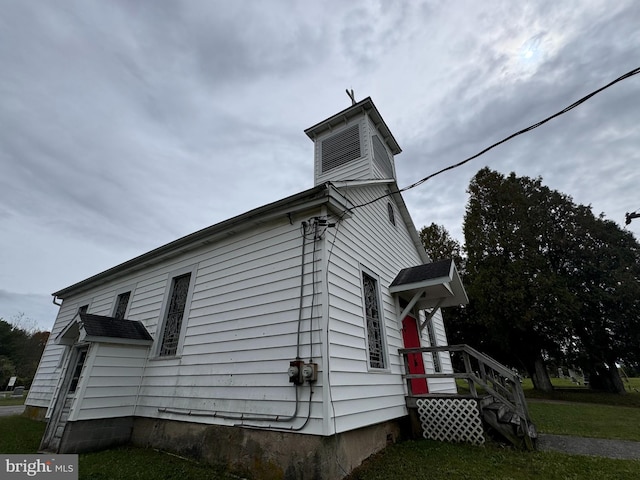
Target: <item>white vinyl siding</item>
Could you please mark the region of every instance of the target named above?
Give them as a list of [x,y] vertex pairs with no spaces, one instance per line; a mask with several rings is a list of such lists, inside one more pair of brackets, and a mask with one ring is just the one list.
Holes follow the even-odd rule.
[[[429,392],[434,394],[441,393],[457,393],[457,389],[455,384],[455,380],[446,378],[431,378],[427,379]],[[437,346],[449,345],[448,343],[441,311],[437,311],[431,319],[431,323]],[[437,354],[440,363],[441,371],[445,373],[449,373],[453,372],[453,368],[450,355],[442,352]],[[425,368],[428,373],[436,372],[436,366],[434,365],[433,356],[424,354],[423,357],[425,361]],[[425,327],[423,334],[422,345],[430,345],[430,341],[424,338]]]
[[[421,264],[422,260],[417,251],[406,225],[399,215],[395,227],[388,222],[387,201],[394,202],[389,198],[355,210],[350,217],[341,222],[333,247],[329,267],[330,318],[329,323],[329,348],[331,375],[331,396],[336,414],[336,428],[339,433],[356,427],[373,424],[406,415],[405,386],[401,375],[404,370],[402,359],[397,352],[403,346],[395,300],[388,291],[388,286],[402,268]],[[360,265],[365,265],[378,276],[383,314],[388,360],[387,370],[382,371],[370,370],[368,366],[365,323],[363,317]],[[370,186],[356,189],[349,189],[349,199],[354,205],[364,204],[387,193],[384,186]],[[327,233],[327,244],[334,242],[335,231]]]
[[69,417],[69,421],[128,416],[133,415],[144,369],[145,363],[149,353],[149,347],[95,343],[91,347],[84,370],[80,393]]
[[[105,368],[110,362],[114,372],[126,376],[130,381],[139,374],[138,357],[122,355],[122,365],[108,355],[108,346],[101,343],[94,364],[98,377],[91,377],[81,402],[77,402],[72,419],[99,418],[128,413],[135,404],[135,415],[234,425],[239,421],[215,418],[213,414],[290,416],[295,408],[295,387],[289,383],[287,369],[296,354],[302,240],[299,221],[293,226],[283,214],[282,219],[189,252],[90,292],[99,301],[89,309],[90,313],[111,315],[116,292],[126,285],[134,285],[127,318],[141,321],[152,336],[156,337],[163,303],[169,289],[172,272],[195,265],[193,291],[185,324],[185,336],[180,357],[148,359],[137,398],[133,404],[133,384],[113,386],[103,403],[99,400],[111,380]],[[309,351],[309,319],[312,300],[312,242],[308,241],[305,258],[305,266],[301,355],[307,360],[311,355],[322,369],[319,314],[322,310],[321,275],[317,270],[312,338],[313,349]],[[51,358],[51,362],[41,364],[36,389],[41,388],[37,404],[47,407],[60,372],[48,364],[57,364],[62,347],[49,344],[43,358]],[[311,419],[303,433],[322,434],[322,374],[313,388]],[[298,418],[293,422],[255,421],[251,424],[295,427],[304,423],[308,409],[309,385],[299,387]],[[58,333],[71,319],[66,313],[75,300],[71,298],[65,300],[54,329]],[[211,417],[191,417],[159,412],[159,408],[187,411],[211,412]],[[319,250],[316,254],[316,270],[320,265]],[[133,346],[131,355],[142,350]],[[320,214],[316,209],[309,216]]]
[[[295,409],[295,391],[286,373],[290,360],[295,359],[300,280],[300,258],[302,242],[299,225],[292,226],[287,223],[274,229],[256,232],[242,241],[234,240],[213,249],[209,257],[200,262],[192,300],[188,328],[180,364],[173,372],[156,371],[155,362],[151,362],[143,389],[140,412],[157,416],[157,408],[189,408],[220,413],[258,415],[262,414],[289,416]],[[308,245],[306,256],[305,294],[303,315],[301,356],[308,357],[308,320],[311,301],[311,249]],[[305,414],[309,387],[300,387],[300,415]],[[314,358],[319,354],[319,322],[316,318],[313,331]],[[321,291],[318,284],[315,305],[320,308],[319,295]],[[301,424],[305,419],[301,419],[281,426]],[[322,411],[317,407],[314,415],[321,417]],[[314,403],[322,398],[315,393]],[[177,388],[181,398],[175,398]],[[313,387],[320,391],[321,384]],[[169,385],[163,385],[168,377]]]
[[[291,220],[284,215],[208,244],[193,248],[64,300],[26,404],[48,407],[60,375],[60,358],[65,348],[52,343],[59,332],[71,321],[82,301],[90,302],[89,313],[111,316],[116,296],[124,288],[133,286],[126,318],[142,322],[157,343],[163,308],[174,272],[193,268],[192,295],[184,321],[185,334],[180,356],[169,358],[150,357],[144,367],[140,364],[142,348],[118,346],[128,351],[115,355],[116,348],[101,343],[91,357],[97,375],[87,380],[81,402],[76,402],[71,419],[98,418],[129,414],[132,408],[137,416],[229,425],[240,423],[238,419],[222,419],[219,415],[291,415],[295,408],[295,387],[289,382],[287,370],[297,351],[302,240],[300,220],[326,213],[316,208]],[[391,201],[397,213],[402,211],[392,197],[355,210],[337,226],[326,230],[314,258],[310,239],[306,247],[300,354],[305,361],[311,357],[319,366],[318,382],[314,384],[310,420],[302,433],[330,435],[334,432],[333,411],[337,432],[394,419],[406,414],[402,359],[396,351],[403,346],[395,300],[387,288],[400,269],[423,263],[401,214],[397,215],[395,228],[388,220],[387,201]],[[386,344],[386,369],[373,371],[368,365],[365,322],[363,314],[361,264],[374,272],[379,283],[380,301]],[[298,417],[294,422],[250,421],[244,423],[287,428],[303,425],[308,411],[309,385],[299,387]],[[348,188],[348,200],[354,204],[362,204],[387,193],[385,185]],[[447,344],[440,316],[434,325],[439,344]],[[160,409],[211,414],[197,417],[159,411]],[[109,387],[119,374],[126,378],[125,383]],[[143,368],[144,373],[134,396],[134,383]],[[331,249],[329,272],[323,270]],[[327,378],[331,383],[331,392],[325,391]],[[103,402],[99,398],[109,390]]]

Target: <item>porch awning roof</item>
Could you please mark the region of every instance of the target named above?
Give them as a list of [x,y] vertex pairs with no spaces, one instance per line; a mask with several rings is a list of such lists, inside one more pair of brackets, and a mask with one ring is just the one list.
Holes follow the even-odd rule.
[[153,342],[153,338],[149,333],[141,322],[137,321],[85,313],[78,313],[73,319],[62,331],[55,339],[56,343],[66,345],[71,345],[77,341],[111,343],[142,345],[151,345]]
[[409,303],[413,303],[420,309],[456,306],[468,303],[468,298],[452,258],[407,268],[400,271],[390,286],[390,292],[397,295]]

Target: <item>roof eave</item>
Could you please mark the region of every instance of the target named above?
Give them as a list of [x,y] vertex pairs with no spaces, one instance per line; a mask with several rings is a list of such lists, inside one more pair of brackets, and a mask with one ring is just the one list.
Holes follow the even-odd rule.
[[153,339],[149,340],[145,339],[134,339],[118,337],[98,336],[90,335],[86,335],[80,339],[83,341],[94,343],[104,343],[124,345],[141,346],[151,346],[153,343]]
[[397,184],[394,183],[393,187],[392,195],[401,213],[402,218],[403,218],[409,234],[414,245],[421,259],[422,263],[429,263],[432,261],[427,253],[406,205],[406,204],[398,188]]

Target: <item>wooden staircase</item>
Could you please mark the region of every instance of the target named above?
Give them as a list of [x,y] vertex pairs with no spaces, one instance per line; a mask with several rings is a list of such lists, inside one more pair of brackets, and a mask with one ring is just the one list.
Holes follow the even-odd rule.
[[[417,398],[447,398],[452,399],[471,398],[476,400],[484,428],[485,434],[507,441],[518,448],[529,450],[536,450],[537,431],[530,418],[519,376],[507,367],[467,345],[456,345],[453,346],[409,348],[399,350],[405,361],[405,376],[408,391],[407,404],[410,409],[415,407]],[[432,353],[434,352],[447,352],[452,356],[461,355],[465,371],[448,373],[422,374],[409,374],[408,355],[420,353]],[[446,378],[463,381],[464,387],[456,382],[457,394],[439,395],[424,394],[414,395],[411,388],[411,380],[418,378]]]
[[494,436],[498,435],[520,449],[534,450],[536,446],[537,433],[535,425],[530,421],[524,421],[522,417],[506,405],[490,396],[486,396],[480,400],[480,407],[482,418],[488,434]]

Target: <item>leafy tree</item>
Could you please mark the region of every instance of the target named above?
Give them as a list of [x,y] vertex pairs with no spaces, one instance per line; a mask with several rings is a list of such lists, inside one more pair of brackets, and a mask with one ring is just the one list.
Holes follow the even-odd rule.
[[618,371],[617,363],[637,364],[640,357],[640,320],[638,315],[640,304],[640,246],[631,234],[619,228],[614,222],[595,217],[589,209],[583,207],[578,209],[575,227],[580,241],[573,244],[571,254],[566,266],[570,289],[579,301],[579,310],[572,323],[575,340],[573,352],[578,364],[589,374],[591,388],[624,394],[624,385]]
[[4,356],[0,356],[0,390],[4,389],[8,384],[9,379],[13,376],[15,376],[15,370],[16,370],[14,365],[8,357]]
[[[17,376],[19,384],[29,387],[32,381],[49,336],[49,332],[37,331],[31,322],[22,315],[18,315],[9,323],[0,318],[0,387],[4,387],[11,376]],[[15,325],[26,325],[30,330],[28,331]],[[17,319],[16,324],[12,323]]]
[[589,207],[574,204],[570,197],[542,185],[540,178],[517,177],[513,172],[507,177],[484,167],[472,180],[469,187],[470,197],[464,220],[465,247],[467,252],[465,283],[471,302],[457,332],[506,363],[525,368],[531,376],[535,387],[544,391],[552,388],[545,366],[545,359],[571,356],[591,374],[593,388],[621,391],[616,362],[622,360],[632,364],[637,363],[640,323],[638,318],[640,249],[635,239],[611,222],[595,217]]
[[[425,249],[432,261],[436,261],[449,258],[453,259],[464,283],[465,269],[465,260],[461,244],[451,236],[444,226],[433,224],[423,227],[418,233]],[[469,305],[450,307],[442,310],[443,318],[446,324],[449,344],[474,344],[478,347],[477,339],[482,338],[485,332],[481,332],[477,323],[469,322]],[[453,361],[457,361],[454,357]]]
[[540,179],[518,178],[513,173],[507,177],[486,168],[479,171],[469,185],[470,199],[465,213],[464,228],[467,256],[467,287],[472,306],[474,321],[480,323],[486,330],[486,347],[500,359],[527,371],[537,389],[548,391],[552,388],[545,365],[545,355],[561,355],[561,347],[566,341],[566,333],[570,325],[569,319],[575,307],[567,290],[565,280],[560,274],[563,212],[567,207],[568,198],[543,186]]
[[0,318],[0,388],[3,388],[7,383],[10,377],[15,375],[15,366],[13,360],[15,348],[15,335],[12,325]]
[[436,261],[449,258],[453,259],[459,271],[463,268],[462,248],[459,242],[451,236],[445,227],[432,223],[431,225],[423,227],[419,233],[420,238],[428,254],[432,261]]

